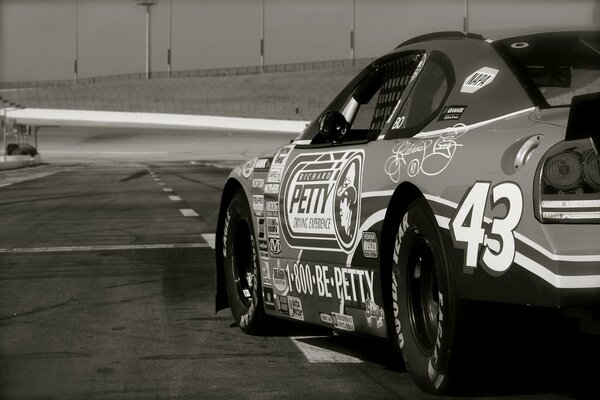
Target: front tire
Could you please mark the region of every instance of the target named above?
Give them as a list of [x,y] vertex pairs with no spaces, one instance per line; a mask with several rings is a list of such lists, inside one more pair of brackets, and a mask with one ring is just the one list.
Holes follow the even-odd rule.
[[392,259],[392,274],[391,279],[393,322],[391,335],[396,348],[400,350],[408,371],[418,386],[425,392],[439,394],[448,393],[456,371],[456,358],[453,351],[461,305],[455,294],[448,261],[440,232],[431,209],[424,199],[417,199],[410,204],[401,218],[397,231]]
[[246,334],[257,334],[264,330],[265,316],[262,298],[262,288],[260,278],[260,270],[251,212],[244,192],[240,189],[233,197],[228,207],[224,223],[223,247],[224,251],[224,274],[227,296],[234,318],[238,325]]

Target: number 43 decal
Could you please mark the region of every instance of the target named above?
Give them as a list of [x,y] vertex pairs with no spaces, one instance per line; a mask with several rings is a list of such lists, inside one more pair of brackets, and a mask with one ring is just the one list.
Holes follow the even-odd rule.
[[504,218],[491,218],[491,228],[488,234],[483,226],[485,211],[491,184],[487,182],[476,182],[463,198],[454,217],[450,223],[452,235],[456,243],[461,242],[466,243],[465,269],[476,268],[481,246],[484,247],[482,259],[483,266],[488,268],[492,274],[500,274],[506,271],[512,264],[515,254],[515,244],[514,231],[521,218],[523,207],[523,199],[520,187],[511,182],[500,183],[492,188],[491,205],[492,210],[503,203],[506,208],[506,214]]

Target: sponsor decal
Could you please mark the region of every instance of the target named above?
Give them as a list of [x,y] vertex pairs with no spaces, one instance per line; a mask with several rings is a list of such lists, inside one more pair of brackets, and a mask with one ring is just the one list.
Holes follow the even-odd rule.
[[443,172],[451,162],[458,148],[463,146],[456,141],[461,137],[468,132],[468,128],[463,124],[457,124],[448,130],[430,138],[422,138],[404,139],[397,142],[392,151],[393,153],[385,162],[384,169],[387,175],[396,183],[402,179],[408,177],[413,177],[420,173],[430,176],[434,176]]
[[273,292],[274,291],[270,288],[264,288],[263,291],[263,297],[266,308],[273,310],[275,310],[275,300]]
[[270,200],[266,202],[265,206],[266,216],[269,217],[278,217],[279,215],[279,202]]
[[457,106],[448,106],[444,107],[438,120],[439,121],[449,121],[456,120],[460,119],[462,115],[468,106],[464,105],[459,105]]
[[288,289],[288,285],[287,270],[280,268],[279,261],[278,259],[277,266],[273,268],[273,285],[279,292],[283,293],[287,293]]
[[390,128],[393,130],[400,129],[402,128],[404,124],[406,119],[405,116],[399,116],[395,121],[392,127]]
[[275,255],[279,255],[281,252],[281,244],[280,239],[276,238],[269,238],[269,250],[271,254]]
[[261,269],[261,274],[264,287],[265,286],[271,286],[271,278],[269,270],[269,261],[267,260],[262,260],[260,261]]
[[352,316],[332,312],[332,322],[334,327],[341,330],[348,331],[354,331],[354,322]]
[[384,315],[383,308],[370,299],[367,299],[366,304],[365,314],[367,321],[368,327],[376,326],[378,329],[382,327],[384,322]]
[[326,313],[321,313],[319,314],[321,322],[328,325],[332,325],[333,323],[333,321],[331,315]]
[[277,153],[275,155],[271,164],[273,168],[273,166],[284,166],[286,163],[289,156],[291,152],[294,147],[294,145],[286,145],[279,149]]
[[254,195],[252,196],[253,200],[253,211],[254,209],[256,215],[260,217],[263,213],[264,209],[264,196],[262,195]]
[[260,251],[260,259],[265,261],[269,261],[269,256],[268,251]]
[[352,251],[358,234],[360,215],[360,195],[362,188],[362,173],[364,154],[363,150],[352,150],[335,152],[303,154],[294,159],[288,168],[290,170],[283,195],[279,200],[284,202],[282,209],[285,220],[282,224],[284,236],[291,247],[342,251],[348,253]]
[[277,183],[281,182],[283,175],[284,167],[282,166],[272,166],[270,170],[269,171],[267,181]]
[[[465,249],[464,273],[472,273],[479,263],[491,276],[499,276],[506,272],[513,263],[515,256],[515,240],[514,231],[521,220],[523,208],[523,196],[520,187],[512,182],[504,182],[491,187],[491,182],[476,182],[463,197],[454,216],[450,222],[450,231],[456,247]],[[486,209],[494,210],[498,208],[506,211],[503,217],[494,217],[484,228],[484,214]],[[480,258],[480,251],[484,252]],[[487,203],[491,200],[491,204]]]
[[426,61],[426,54],[423,54],[423,55],[411,77],[409,81],[409,83],[413,81],[420,73],[422,70]]
[[463,84],[461,89],[461,93],[474,93],[476,92],[485,86],[489,85],[495,78],[499,70],[493,68],[487,67],[483,67],[470,75],[466,78]]
[[378,246],[376,234],[373,232],[363,232],[362,237],[362,243],[363,255],[367,258],[378,258]]
[[294,262],[293,264],[287,263],[284,268],[285,274],[281,274],[288,280],[285,283],[290,292],[302,296],[311,296],[316,295],[321,298],[342,301],[347,304],[361,308],[365,308],[367,301],[374,298],[374,272],[371,270],[364,270],[355,268],[351,268]]
[[277,308],[279,313],[284,315],[289,316],[289,305],[288,301],[287,296],[283,295],[278,295],[274,298],[276,298],[276,302]]
[[280,186],[278,183],[266,183],[264,187],[264,193],[266,194],[273,195],[277,195],[279,194]]
[[254,167],[255,170],[261,170],[268,169],[269,165],[269,159],[261,158],[262,159],[258,159],[255,164]]
[[256,179],[256,178],[252,180],[252,188],[254,188],[263,189],[264,185],[264,179]]
[[267,252],[268,250],[268,245],[266,241],[267,240],[263,240],[259,239],[259,250]]
[[[393,308],[394,323],[396,338],[398,341],[399,348],[403,349],[404,344],[403,329],[402,323],[399,317],[399,311],[400,307],[398,299],[399,291],[397,282],[396,273],[392,273],[392,300]],[[397,257],[394,253],[395,261],[397,264]],[[398,237],[396,242],[399,248],[399,244]],[[400,236],[400,233],[397,235]]]
[[224,222],[223,241],[223,257],[227,257],[227,237],[230,219],[230,212],[228,208],[226,215],[226,217]]
[[289,315],[291,318],[299,320],[304,321],[303,309],[302,306],[301,299],[300,299],[296,297],[288,296],[289,311]]
[[247,179],[248,178],[250,177],[253,172],[255,163],[257,159],[255,158],[246,162],[242,168],[242,176]]
[[275,238],[279,238],[279,218],[275,217],[268,217],[267,220],[267,228],[268,236],[271,237]]
[[259,236],[258,234],[259,239],[265,239],[265,222],[264,218],[259,218],[258,221],[258,228]]

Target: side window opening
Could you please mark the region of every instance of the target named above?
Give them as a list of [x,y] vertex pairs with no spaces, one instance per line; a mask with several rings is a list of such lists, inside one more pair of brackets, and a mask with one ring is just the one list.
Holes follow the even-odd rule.
[[402,138],[410,137],[417,133],[427,125],[438,115],[447,97],[455,83],[454,71],[450,62],[445,55],[439,52],[433,52],[429,57],[403,105],[396,111],[384,130],[387,139]]
[[431,63],[423,69],[422,77],[415,87],[413,94],[407,101],[405,106],[406,116],[405,128],[413,128],[418,126],[440,106],[443,100],[444,95],[447,91],[448,85],[443,71],[438,64]]
[[379,134],[397,107],[398,103],[409,83],[414,72],[425,53],[421,52],[402,56],[382,65],[370,76],[366,78],[359,84],[346,104],[342,112],[351,125],[351,130],[346,140],[364,140],[377,138]]
[[[370,71],[366,73],[351,91],[345,101],[338,96],[338,105],[330,110],[340,112],[349,124],[348,132],[336,143],[341,144],[376,139],[387,125],[399,107],[405,91],[412,84],[422,67],[425,59],[425,51],[412,51],[408,53],[390,55],[378,65],[372,66]],[[326,144],[326,139],[316,131],[310,145],[321,145]]]
[[379,93],[377,104],[369,130],[369,136],[373,138],[377,137],[382,130],[384,126],[391,118],[404,92],[411,80],[413,74],[422,58],[424,57],[424,52],[403,57],[396,61],[387,64],[383,67],[384,81],[383,85]]

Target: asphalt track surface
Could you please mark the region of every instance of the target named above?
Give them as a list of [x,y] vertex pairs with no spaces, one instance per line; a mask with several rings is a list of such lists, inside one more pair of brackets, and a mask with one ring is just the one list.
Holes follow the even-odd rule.
[[[39,149],[48,165],[0,173],[0,399],[66,398],[70,399],[111,398],[304,399],[437,399],[419,391],[386,341],[333,335],[327,331],[284,324],[267,336],[246,336],[234,323],[229,310],[214,313],[214,235],[220,191],[235,161],[289,141],[289,136],[131,130],[73,129],[43,129],[38,136]],[[473,378],[471,398],[520,399],[598,398],[598,354],[582,341],[554,332],[552,324],[529,333],[510,337],[511,329],[473,344],[483,371]],[[490,364],[486,348],[494,348],[493,355],[498,361]],[[508,325],[524,323],[508,318]]]

